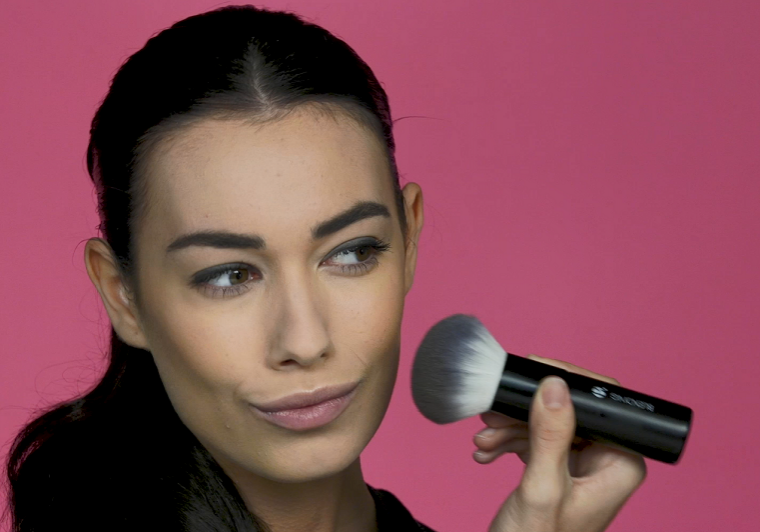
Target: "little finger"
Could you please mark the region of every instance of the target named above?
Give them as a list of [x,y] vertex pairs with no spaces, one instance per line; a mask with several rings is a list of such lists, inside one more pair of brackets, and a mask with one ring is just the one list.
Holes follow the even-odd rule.
[[497,448],[491,451],[477,451],[473,454],[473,458],[479,463],[484,464],[491,463],[500,456],[504,454],[511,453],[523,454],[529,452],[529,440],[524,438],[519,438],[508,441],[502,444]]
[[529,439],[529,431],[527,426],[513,426],[500,429],[486,428],[475,435],[473,440],[476,446],[482,450],[487,451],[491,451],[496,449],[504,443],[512,439],[521,438]]

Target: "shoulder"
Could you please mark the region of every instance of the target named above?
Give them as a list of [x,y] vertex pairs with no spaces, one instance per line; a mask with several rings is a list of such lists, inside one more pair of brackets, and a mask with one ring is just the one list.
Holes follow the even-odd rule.
[[375,501],[377,526],[378,532],[435,532],[431,528],[416,520],[398,498],[389,491],[372,487],[368,483],[368,487]]

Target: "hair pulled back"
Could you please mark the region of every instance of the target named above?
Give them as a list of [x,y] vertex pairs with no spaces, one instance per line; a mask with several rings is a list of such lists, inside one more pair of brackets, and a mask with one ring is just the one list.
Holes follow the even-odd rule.
[[[346,113],[376,132],[387,150],[402,232],[407,233],[396,165],[391,116],[387,96],[368,65],[342,40],[291,13],[271,11],[248,6],[230,6],[187,18],[154,36],[119,68],[92,122],[87,157],[88,171],[97,191],[100,232],[110,246],[124,280],[137,297],[135,249],[136,228],[151,203],[146,190],[145,161],[158,142],[201,119],[237,119],[258,122],[280,118],[300,105],[310,105],[326,112]],[[85,395],[59,404],[31,421],[15,438],[8,458],[9,508],[14,532],[24,532],[68,529],[123,531],[127,530],[250,531],[268,530],[265,524],[247,509],[231,480],[179,419],[166,394],[150,352],[124,344],[111,327],[109,366],[101,380]]]

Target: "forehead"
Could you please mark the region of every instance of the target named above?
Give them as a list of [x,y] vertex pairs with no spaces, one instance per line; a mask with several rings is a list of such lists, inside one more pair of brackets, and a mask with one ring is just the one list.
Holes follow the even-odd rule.
[[330,217],[359,201],[375,201],[386,204],[390,210],[393,203],[393,189],[388,161],[381,141],[365,126],[350,117],[337,113],[330,115],[306,109],[294,111],[282,119],[254,125],[240,121],[207,120],[194,124],[157,148],[148,160],[146,189],[149,206],[142,228],[148,234],[166,237],[190,230],[247,230],[261,234],[273,233],[284,228],[306,231],[316,222]]

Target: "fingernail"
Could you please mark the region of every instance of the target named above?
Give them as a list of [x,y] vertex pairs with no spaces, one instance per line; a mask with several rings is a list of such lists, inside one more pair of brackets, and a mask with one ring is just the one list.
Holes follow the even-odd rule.
[[487,457],[487,453],[479,450],[473,453],[473,457],[478,460],[483,460]]
[[558,410],[566,406],[570,400],[568,388],[564,380],[559,377],[554,376],[547,378],[542,391],[542,399],[545,407],[550,410]]
[[486,428],[479,432],[476,436],[478,438],[487,439],[491,437],[496,431],[492,428]]

